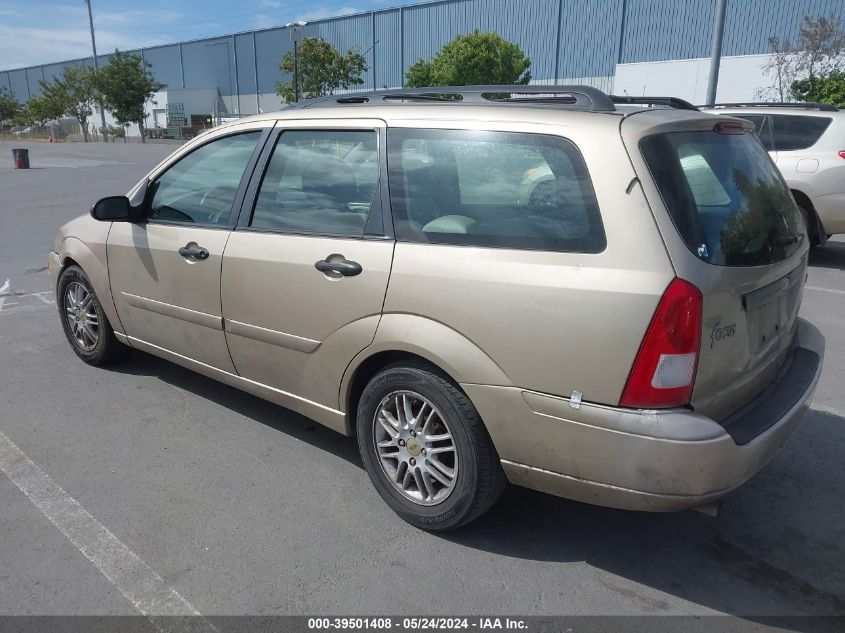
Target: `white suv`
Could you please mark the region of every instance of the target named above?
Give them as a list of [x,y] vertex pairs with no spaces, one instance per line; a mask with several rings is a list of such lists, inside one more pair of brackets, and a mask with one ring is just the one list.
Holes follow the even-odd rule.
[[719,104],[712,109],[720,114],[742,118],[754,123],[759,137],[783,175],[805,217],[812,245],[823,245],[830,235],[845,233],[845,112],[827,104],[780,104]]

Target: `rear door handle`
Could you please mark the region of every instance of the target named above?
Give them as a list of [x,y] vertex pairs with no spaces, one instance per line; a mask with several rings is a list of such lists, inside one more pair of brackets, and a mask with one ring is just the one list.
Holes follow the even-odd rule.
[[326,273],[327,272],[335,272],[345,276],[354,276],[359,274],[362,272],[362,268],[360,264],[354,261],[344,259],[336,261],[320,260],[315,263],[315,268],[319,271]]
[[178,253],[183,257],[196,260],[204,260],[209,257],[209,253],[207,249],[199,246],[195,243],[190,243],[185,246],[178,249]]

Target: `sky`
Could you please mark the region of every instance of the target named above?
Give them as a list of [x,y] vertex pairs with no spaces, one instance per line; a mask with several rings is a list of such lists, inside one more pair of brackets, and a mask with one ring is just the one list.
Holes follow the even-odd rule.
[[[118,48],[122,50],[282,25],[295,20],[309,21],[329,17],[416,3],[420,0],[239,0],[235,2],[229,0],[92,0],[98,53],[108,53]],[[86,5],[82,0],[0,0],[0,70],[10,69],[90,56],[91,46]]]

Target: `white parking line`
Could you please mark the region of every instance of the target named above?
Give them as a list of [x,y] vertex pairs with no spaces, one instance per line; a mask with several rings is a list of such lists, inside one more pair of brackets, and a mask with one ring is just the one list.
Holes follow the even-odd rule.
[[[33,462],[4,434],[0,431],[0,469],[9,479],[120,592],[140,613],[148,617],[160,631],[217,631],[195,608],[171,587],[167,586],[162,578],[57,484]],[[198,616],[188,620],[164,616]]]
[[38,307],[55,305],[52,291],[40,291],[42,292],[5,294],[0,293],[0,314],[16,313]]
[[816,291],[833,293],[838,294],[845,295],[845,290],[832,289],[819,287],[809,286],[805,286],[805,289],[810,290]]

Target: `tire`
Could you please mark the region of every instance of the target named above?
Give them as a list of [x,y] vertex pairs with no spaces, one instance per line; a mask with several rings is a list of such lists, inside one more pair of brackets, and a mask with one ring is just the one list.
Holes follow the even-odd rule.
[[[63,271],[59,279],[57,297],[57,305],[64,333],[73,350],[80,359],[93,366],[101,366],[114,362],[126,354],[129,349],[118,341],[87,276],[79,266],[71,265]],[[92,337],[92,331],[96,336]]]
[[[387,367],[374,376],[362,393],[357,412],[357,437],[362,460],[373,485],[388,505],[405,521],[419,528],[431,531],[448,531],[469,523],[491,508],[508,485],[498,455],[475,407],[458,387],[434,367],[425,363],[401,362]],[[409,417],[405,414],[407,401],[414,424],[407,424]],[[448,435],[451,439],[430,440]],[[414,426],[423,433],[411,433]],[[451,470],[454,477],[444,474]],[[388,446],[376,446],[379,441]]]
[[821,243],[819,232],[819,224],[814,210],[805,206],[804,204],[798,203],[805,225],[811,249],[814,248],[820,247]]

